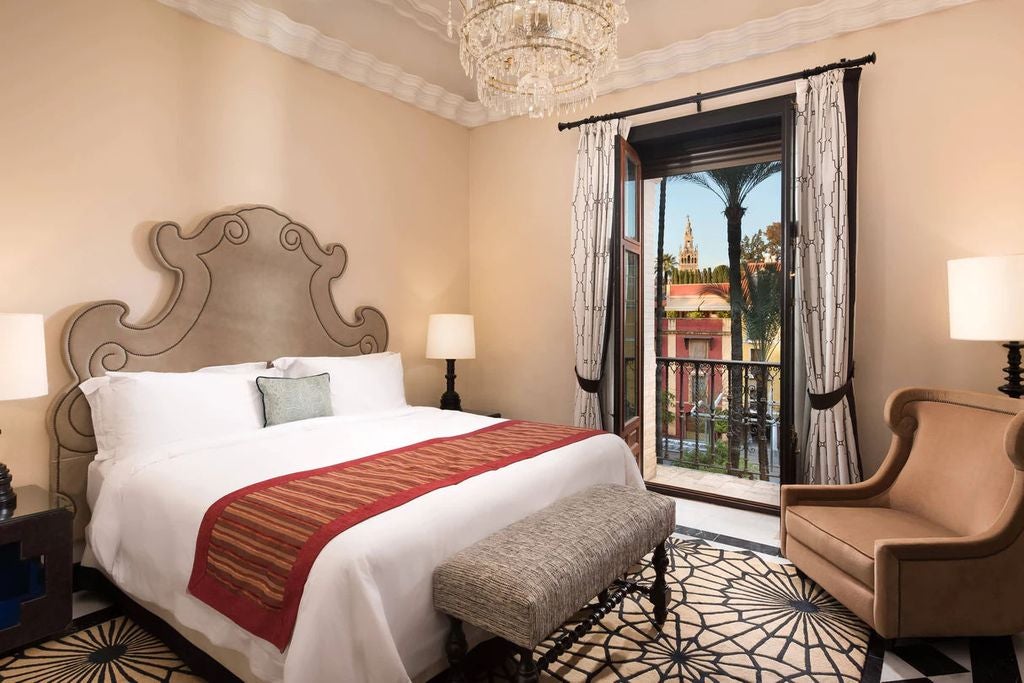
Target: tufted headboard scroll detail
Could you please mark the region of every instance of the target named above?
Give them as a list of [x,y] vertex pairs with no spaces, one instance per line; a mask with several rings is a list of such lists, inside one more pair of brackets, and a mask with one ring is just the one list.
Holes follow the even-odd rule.
[[150,233],[150,248],[159,265],[174,274],[174,287],[163,310],[147,322],[129,323],[129,307],[121,301],[102,301],[85,305],[71,316],[62,335],[62,355],[73,378],[52,404],[48,420],[52,443],[51,487],[74,501],[77,537],[87,521],[85,498],[87,467],[97,452],[88,404],[78,387],[82,381],[113,371],[191,371],[202,367],[263,360],[284,356],[358,355],[386,350],[389,330],[382,312],[372,307],[358,307],[350,321],[337,311],[330,284],[345,272],[347,251],[339,244],[321,245],[309,229],[269,206],[249,206],[209,217],[195,233],[186,236],[176,223],[157,224]]

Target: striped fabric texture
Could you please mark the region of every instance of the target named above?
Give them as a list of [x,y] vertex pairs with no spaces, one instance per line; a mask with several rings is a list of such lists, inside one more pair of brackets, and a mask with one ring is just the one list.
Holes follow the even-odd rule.
[[206,512],[199,533],[189,592],[253,634],[284,650],[291,638],[305,582],[318,554],[333,538],[350,527],[432,491],[602,433],[592,429],[509,420],[463,435],[434,439],[382,453],[317,469],[285,475],[240,489],[220,499]]

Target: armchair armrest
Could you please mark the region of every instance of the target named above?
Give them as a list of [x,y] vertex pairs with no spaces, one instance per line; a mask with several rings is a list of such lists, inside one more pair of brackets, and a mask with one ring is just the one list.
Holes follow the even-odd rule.
[[894,638],[913,635],[952,636],[961,635],[993,635],[1011,633],[1024,629],[1024,593],[1019,586],[1020,569],[1024,564],[1024,515],[1021,510],[1024,499],[1024,479],[1018,473],[1003,511],[991,527],[977,534],[934,538],[879,539],[875,544],[875,628],[883,637]]
[[811,503],[833,504],[856,504],[860,502],[865,503],[885,490],[885,486],[879,487],[873,478],[860,483],[845,485],[784,485],[781,490],[781,507],[783,512],[787,506]]
[[781,487],[780,502],[780,550],[785,556],[787,539],[786,520],[786,508],[793,505],[812,504],[843,506],[872,505],[878,503],[892,485],[906,461],[910,448],[913,431],[916,427],[916,422],[906,421],[896,430],[887,455],[882,465],[874,475],[865,481],[854,484],[842,485],[785,485]]
[[782,487],[780,506],[784,518],[786,506],[811,503],[834,504],[857,504],[860,500],[867,504],[885,493],[896,479],[905,464],[909,454],[917,424],[913,418],[893,414],[894,399],[890,398],[886,408],[888,423],[893,432],[893,438],[888,452],[883,462],[874,475],[860,483],[844,485],[786,485]]

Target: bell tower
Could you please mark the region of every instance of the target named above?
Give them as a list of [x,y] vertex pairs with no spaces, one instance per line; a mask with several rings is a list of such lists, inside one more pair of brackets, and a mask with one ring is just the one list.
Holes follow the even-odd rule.
[[684,238],[684,243],[679,254],[679,271],[696,271],[699,267],[699,251],[694,242],[692,224],[690,216],[687,216]]

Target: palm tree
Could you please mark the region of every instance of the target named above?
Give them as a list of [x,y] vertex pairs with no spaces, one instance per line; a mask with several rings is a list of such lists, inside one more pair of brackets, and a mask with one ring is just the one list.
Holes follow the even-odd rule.
[[678,266],[678,258],[672,254],[666,253],[662,255],[662,273],[665,283],[674,283],[676,279],[676,274]]
[[743,340],[740,332],[742,323],[741,263],[742,219],[746,209],[743,205],[750,192],[761,183],[781,170],[781,161],[757,163],[672,177],[697,184],[714,193],[726,205],[723,212],[727,219],[727,235],[729,264],[730,304],[732,323],[737,333],[731,335],[731,355],[733,360],[742,360]]
[[[743,361],[742,312],[743,305],[740,263],[742,231],[742,219],[746,209],[743,205],[750,192],[761,183],[781,170],[781,162],[774,161],[717,169],[673,177],[694,183],[714,193],[723,203],[725,207],[723,212],[727,220],[727,234],[729,267],[731,334],[731,356],[734,361]],[[730,468],[735,472],[739,470],[742,411],[742,369],[738,364],[729,367],[729,454]]]

